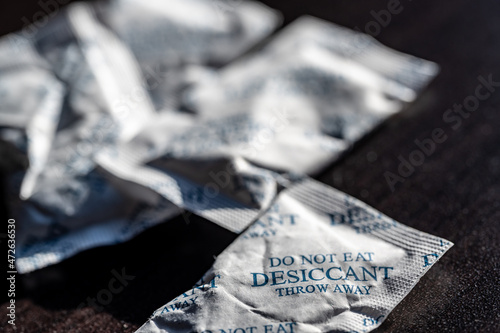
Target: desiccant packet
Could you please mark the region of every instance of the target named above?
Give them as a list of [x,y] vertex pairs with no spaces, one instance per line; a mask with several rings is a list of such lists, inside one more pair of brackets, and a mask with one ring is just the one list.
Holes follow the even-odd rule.
[[281,193],[270,209],[260,217],[225,250],[217,257],[212,267],[195,286],[155,311],[150,318],[137,332],[144,333],[175,332],[232,333],[367,332],[379,326],[391,311],[409,292],[424,274],[453,244],[447,240],[421,232],[397,222],[351,196],[310,179],[303,179]]
[[281,14],[258,2],[250,1],[199,0],[112,0],[105,2],[99,2],[95,4],[99,17],[129,48],[136,58],[141,69],[150,94],[157,110],[171,110],[178,107],[178,94],[185,86],[190,84],[193,70],[202,77],[213,67],[224,65],[242,54],[272,33],[281,22]]
[[[105,4],[72,4],[61,10],[42,27],[33,26],[29,37],[13,34],[3,38],[0,54],[6,74],[0,80],[7,82],[2,87],[0,135],[26,153],[30,162],[28,170],[9,179],[13,214],[21,221],[18,233],[18,271],[24,273],[58,262],[84,249],[124,241],[151,226],[181,213],[181,209],[168,200],[158,196],[150,203],[140,195],[148,196],[144,189],[97,170],[94,159],[100,150],[115,151],[121,142],[127,142],[138,133],[155,113],[153,87],[163,85],[157,95],[164,98],[184,84],[191,84],[206,72],[205,63],[221,65],[264,38],[280,21],[278,14],[262,5],[244,2],[238,4],[237,8],[208,8],[210,1],[185,1],[151,2],[145,5],[138,1],[112,1]],[[148,49],[152,54],[141,53],[143,45],[136,45],[148,40],[153,42]],[[162,70],[171,65],[174,73],[166,78]],[[164,48],[180,52],[167,57]]]
[[[407,102],[413,101],[420,89],[437,74],[437,65],[384,47],[368,36],[314,18],[304,17],[286,27],[262,49],[218,70],[216,74],[186,89],[183,95],[183,102],[186,108],[198,114],[201,119],[214,119],[223,115],[245,114],[249,115],[262,114],[268,117],[267,123],[281,125],[263,149],[257,154],[250,154],[244,150],[239,150],[240,154],[253,162],[270,168],[311,174],[323,169],[389,116],[402,110]],[[285,118],[285,122],[276,122],[276,118]],[[356,40],[364,40],[364,44],[355,43]],[[390,68],[386,59],[390,59]]]
[[[288,47],[281,36],[288,36],[288,29],[295,30],[297,25],[308,31],[327,24],[313,19],[302,19],[286,28],[261,53],[252,54],[221,69],[213,76],[200,81],[185,90],[183,105],[193,113],[159,115],[132,140],[121,146],[115,154],[100,154],[97,160],[100,166],[114,176],[143,186],[189,211],[200,215],[234,232],[240,232],[263,211],[282,186],[280,182],[291,174],[310,174],[318,171],[337,159],[358,140],[389,116],[401,110],[407,102],[412,101],[422,86],[404,85],[338,53],[334,49],[324,46],[326,42],[335,45],[335,40],[324,35],[325,43],[305,42],[298,47]],[[231,175],[232,183],[219,185],[216,175],[222,174]],[[394,65],[407,70],[407,56],[399,55]],[[435,68],[434,64],[421,60],[423,66]],[[435,73],[428,71],[427,82]]]
[[384,76],[416,91],[424,88],[439,70],[438,64],[388,48],[369,35],[346,28],[318,18],[306,15],[299,18],[280,32],[265,49],[266,52],[282,52],[300,48],[305,44],[319,45],[339,55],[362,65]]
[[[17,128],[25,127],[27,152],[30,163],[28,170],[9,179],[12,202],[12,214],[20,222],[17,237],[17,271],[24,273],[58,262],[85,249],[124,241],[151,226],[179,214],[182,210],[167,200],[158,200],[153,206],[117,190],[96,168],[94,157],[101,149],[113,147],[130,139],[155,111],[146,93],[141,91],[140,76],[133,57],[117,38],[96,20],[91,8],[85,4],[73,4],[62,10],[30,39],[21,40],[17,36],[14,44],[8,35],[1,43],[9,47],[10,55],[22,57],[23,49],[31,50],[32,57],[22,66],[8,68],[14,78],[3,92],[5,96],[0,103],[9,103],[18,100],[20,91],[26,93],[23,104],[14,108],[30,115],[20,120]],[[12,129],[15,124],[8,123],[9,117],[1,117],[1,126]],[[36,109],[24,108],[24,104],[36,104]],[[132,95],[136,98],[132,102],[126,99]]]

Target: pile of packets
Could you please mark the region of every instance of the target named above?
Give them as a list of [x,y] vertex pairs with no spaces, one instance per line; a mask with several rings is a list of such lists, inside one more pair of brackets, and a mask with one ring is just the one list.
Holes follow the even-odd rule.
[[281,24],[280,13],[252,1],[178,0],[112,0],[107,2],[75,3],[64,8],[47,20],[0,39],[0,136],[27,155],[30,167],[10,178],[8,186],[12,200],[11,211],[18,222],[17,240],[17,270],[23,274],[58,262],[88,248],[122,242],[155,225],[187,211],[241,235],[215,261],[212,267],[194,287],[155,311],[138,332],[232,332],[236,333],[303,332],[366,332],[378,326],[452,243],[413,229],[399,223],[354,198],[309,178],[348,151],[353,144],[387,118],[403,109],[438,72],[436,64],[391,50],[370,37],[311,17],[302,17],[268,38]]

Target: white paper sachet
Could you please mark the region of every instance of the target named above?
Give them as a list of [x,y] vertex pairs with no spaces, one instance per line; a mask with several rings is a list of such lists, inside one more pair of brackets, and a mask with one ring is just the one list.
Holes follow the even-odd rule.
[[178,107],[178,93],[184,86],[191,83],[190,76],[191,69],[207,66],[221,66],[239,56],[269,35],[281,22],[281,14],[260,3],[252,1],[190,0],[113,0],[106,2],[97,2],[96,7],[100,18],[130,49],[138,61],[149,91],[157,110],[168,110]]
[[[286,28],[261,54],[253,54],[221,69],[211,78],[199,82],[186,91],[184,103],[193,113],[159,115],[133,140],[120,148],[118,153],[99,156],[99,165],[115,176],[144,186],[182,207],[236,232],[240,232],[264,209],[277,192],[276,172],[309,174],[320,171],[346,151],[358,140],[389,116],[401,110],[405,104],[415,98],[417,91],[347,58],[321,43],[305,42],[293,49],[282,42],[281,34],[285,36],[298,25],[308,31],[316,27],[300,21]],[[233,182],[221,186],[213,176],[221,173],[230,174]],[[233,180],[250,179],[261,186],[239,187]],[[256,196],[263,198],[256,205],[244,198]],[[405,69],[407,63],[394,63]],[[327,39],[329,43],[335,45],[335,39]]]
[[[184,94],[184,103],[201,117],[209,119],[231,114],[251,114],[269,118],[268,122],[280,125],[259,153],[239,149],[238,153],[253,162],[271,168],[306,173],[317,172],[336,159],[356,142],[391,115],[402,110],[407,102],[414,100],[419,89],[436,75],[437,66],[433,63],[402,54],[382,46],[353,49],[357,57],[347,57],[346,45],[348,37],[336,38],[338,34],[349,35],[354,42],[359,34],[315,18],[302,18],[285,28],[260,52],[246,57],[218,71],[213,77],[187,89]],[[391,56],[394,73],[385,68],[385,59],[378,64],[380,49]],[[415,73],[420,75],[417,84],[409,79],[400,79],[401,73]],[[373,56],[377,59],[369,63],[364,60]],[[273,117],[283,121],[272,121]]]
[[425,87],[439,71],[438,65],[432,62],[407,54],[402,53],[385,46],[369,35],[334,24],[312,16],[302,16],[281,31],[265,49],[265,52],[284,52],[301,48],[305,45],[317,45],[329,50],[340,56],[349,59],[413,90],[418,91]]
[[379,326],[391,311],[407,294],[425,273],[453,244],[443,239],[416,230],[399,223],[352,197],[315,181],[307,179],[281,193],[272,208],[256,221],[218,257],[212,267],[194,287],[155,311],[151,317],[137,332],[143,333],[176,332],[232,333],[367,332]]
[[[112,150],[121,142],[129,140],[155,112],[147,94],[141,90],[140,77],[135,61],[128,51],[112,33],[104,28],[95,18],[90,7],[85,4],[73,4],[62,10],[29,40],[25,41],[27,46],[33,44],[33,65],[24,67],[24,71],[35,70],[35,63],[43,63],[47,72],[52,74],[39,83],[43,97],[34,114],[25,126],[28,137],[27,149],[30,166],[19,185],[15,176],[10,179],[10,190],[13,197],[19,196],[23,199],[12,204],[12,214],[20,222],[17,237],[17,269],[21,274],[56,263],[85,249],[101,245],[114,244],[128,239],[147,228],[180,213],[181,209],[164,199],[157,200],[153,206],[119,191],[95,169],[94,157],[103,147]],[[27,79],[5,91],[13,100],[22,89],[30,88]],[[38,95],[29,93],[24,100],[30,101]],[[26,46],[16,39],[16,47]]]

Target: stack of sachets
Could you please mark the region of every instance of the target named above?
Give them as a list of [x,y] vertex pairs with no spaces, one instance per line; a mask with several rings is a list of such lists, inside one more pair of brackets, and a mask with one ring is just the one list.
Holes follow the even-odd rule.
[[300,18],[263,44],[280,22],[279,14],[261,4],[248,1],[230,3],[205,0],[174,0],[164,1],[114,0],[91,5],[79,3],[64,8],[31,37],[5,36],[0,42],[0,136],[25,152],[30,162],[28,170],[11,178],[9,186],[15,200],[11,208],[19,223],[17,271],[28,272],[57,262],[87,248],[123,241],[150,227],[187,210],[242,235],[219,258],[197,286],[156,311],[140,332],[298,332],[367,331],[377,326],[451,243],[403,226],[353,198],[311,180],[306,176],[321,170],[344,154],[353,144],[389,116],[403,109],[437,73],[436,64],[388,49],[370,37],[311,17]]

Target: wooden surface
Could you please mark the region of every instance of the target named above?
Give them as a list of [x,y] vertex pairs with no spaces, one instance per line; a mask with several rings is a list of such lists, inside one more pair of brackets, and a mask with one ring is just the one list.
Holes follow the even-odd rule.
[[[375,132],[357,145],[351,153],[316,178],[362,200],[406,225],[452,240],[456,244],[421,280],[376,332],[500,332],[500,257],[499,253],[500,175],[500,87],[454,129],[442,119],[446,111],[474,95],[480,76],[500,82],[500,2],[496,0],[415,1],[401,0],[402,10],[391,18],[390,23],[380,29],[377,39],[392,48],[437,62],[441,67],[441,73],[422,95],[401,114],[391,119]],[[18,278],[17,315],[17,332],[132,332],[146,320],[152,311],[190,287],[212,265],[213,256],[221,252],[236,236],[200,218],[192,217],[188,225],[181,217],[149,230],[127,243],[84,252],[62,263]],[[302,14],[311,14],[351,28],[357,27],[363,31],[367,23],[375,20],[371,12],[388,8],[388,1],[289,1],[263,1],[285,13],[286,23]],[[435,128],[443,129],[447,137],[403,182],[398,182],[392,192],[384,176],[387,171],[397,174],[400,155],[407,159],[417,147],[414,141],[428,139]],[[22,16],[30,17],[39,10],[37,1],[7,2],[0,4],[0,34],[23,27]],[[123,270],[136,277],[102,309],[89,306],[86,297],[94,297],[108,285],[114,271]],[[6,322],[4,302],[0,310],[0,331],[13,332]],[[3,212],[2,220],[6,220],[8,212]]]

